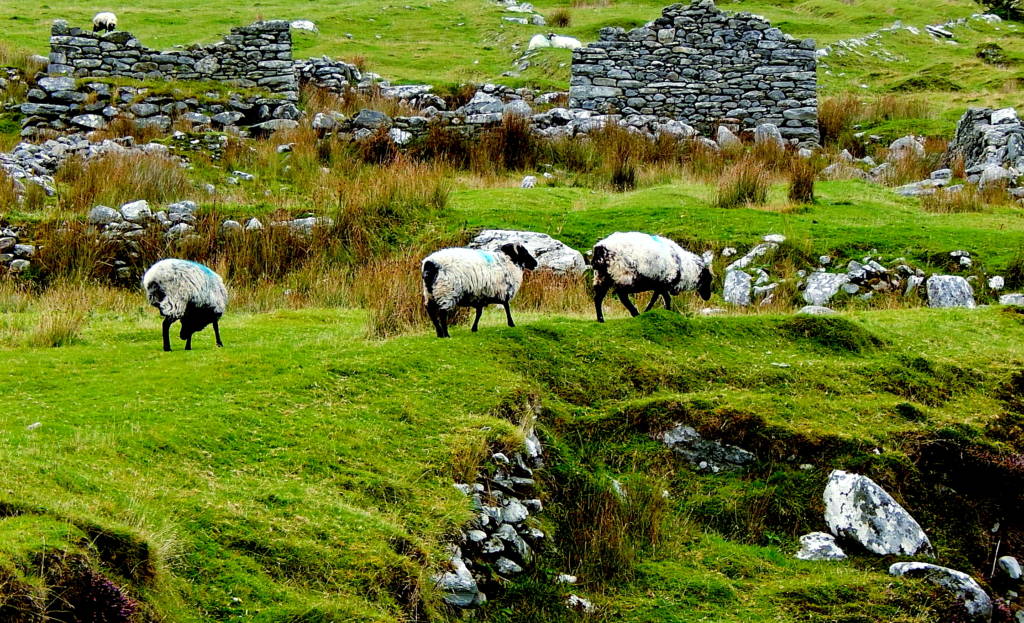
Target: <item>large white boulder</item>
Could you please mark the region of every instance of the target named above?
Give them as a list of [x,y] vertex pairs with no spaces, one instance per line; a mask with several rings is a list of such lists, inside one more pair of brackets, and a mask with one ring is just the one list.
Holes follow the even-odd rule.
[[825,506],[825,520],[832,534],[858,542],[869,551],[882,555],[905,555],[930,554],[932,549],[929,539],[915,519],[885,491],[868,477],[835,469],[830,476],[823,495]]
[[723,290],[723,297],[726,302],[740,306],[745,306],[750,305],[751,301],[752,276],[741,270],[733,270],[727,272]]
[[963,277],[951,275],[933,275],[927,279],[926,285],[929,307],[944,308],[955,307],[974,308],[975,304],[972,287],[968,281]]
[[816,272],[808,275],[805,289],[803,293],[803,299],[811,305],[820,306],[825,306],[838,292],[843,285],[849,282],[850,278],[847,273],[836,273]]
[[527,231],[505,230],[483,230],[469,243],[469,247],[497,251],[504,245],[509,243],[522,244],[534,257],[538,263],[538,268],[546,268],[558,273],[581,274],[586,270],[586,265],[582,254],[547,234]]
[[962,600],[965,608],[973,621],[984,623],[991,621],[993,605],[991,599],[972,577],[962,572],[941,566],[920,562],[902,562],[891,565],[889,569],[890,575],[902,577],[920,578],[949,590]]

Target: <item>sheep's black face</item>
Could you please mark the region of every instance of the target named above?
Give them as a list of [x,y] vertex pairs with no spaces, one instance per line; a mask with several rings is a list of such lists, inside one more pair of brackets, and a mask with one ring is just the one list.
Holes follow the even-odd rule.
[[538,266],[538,262],[523,245],[510,243],[501,247],[501,251],[507,255],[513,263],[522,268],[528,270],[533,270]]
[[712,292],[712,287],[713,275],[708,267],[704,267],[702,270],[698,279],[697,288],[697,292],[702,299],[706,301],[710,299]]

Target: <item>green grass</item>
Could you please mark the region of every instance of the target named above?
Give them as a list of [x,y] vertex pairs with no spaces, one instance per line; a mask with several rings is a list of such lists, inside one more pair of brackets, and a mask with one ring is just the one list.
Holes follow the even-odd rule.
[[[362,340],[361,313],[321,310],[232,316],[224,322],[225,348],[217,350],[202,333],[193,352],[160,353],[156,314],[137,312],[94,318],[75,346],[6,350],[0,391],[15,408],[4,417],[0,455],[7,467],[3,500],[36,509],[37,515],[0,519],[0,532],[14,535],[0,553],[12,564],[44,546],[71,540],[81,520],[142,539],[157,575],[153,582],[127,582],[170,621],[231,620],[281,621],[288,620],[393,620],[402,614],[387,586],[392,581],[419,581],[430,595],[425,561],[391,545],[406,540],[436,565],[445,542],[470,515],[464,499],[450,487],[453,449],[477,439],[514,444],[514,426],[492,415],[522,391],[538,392],[549,411],[541,425],[572,440],[575,426],[586,426],[591,460],[627,475],[644,463],[666,465],[658,444],[637,442],[643,427],[620,413],[643,413],[642,401],[663,405],[655,422],[687,414],[669,405],[682,403],[760,415],[767,425],[815,440],[837,437],[899,456],[909,450],[899,440],[956,424],[981,430],[999,409],[991,390],[1023,362],[1019,349],[1024,323],[996,309],[969,312],[922,310],[855,314],[851,320],[786,334],[782,317],[684,318],[663,312],[599,326],[588,318],[523,316],[518,329],[500,328],[498,314],[489,314],[477,336],[458,326],[450,342],[419,334],[379,343]],[[826,579],[788,558],[796,532],[784,534],[775,546],[728,545],[713,535],[726,526],[703,525],[692,518],[730,501],[731,479],[696,477],[680,466],[671,489],[680,500],[675,520],[689,516],[687,535],[668,536],[664,551],[687,552],[683,561],[655,554],[597,601],[612,611],[630,612],[628,620],[651,620],[665,608],[681,619],[710,612],[727,620],[797,620],[789,609],[814,587],[859,586],[849,599],[877,605],[884,577],[857,564],[832,566]],[[710,558],[723,549],[767,569],[765,579],[723,580]],[[907,391],[879,382],[906,367],[905,357],[925,357],[933,366]],[[911,391],[938,380],[947,365],[969,379],[935,401]],[[829,348],[838,330],[871,336],[859,352]],[[923,400],[928,419],[916,422],[892,415],[895,403]],[[820,464],[808,482],[819,491],[829,464]],[[765,486],[759,477],[734,482],[744,490]],[[821,528],[819,520],[790,530]]]

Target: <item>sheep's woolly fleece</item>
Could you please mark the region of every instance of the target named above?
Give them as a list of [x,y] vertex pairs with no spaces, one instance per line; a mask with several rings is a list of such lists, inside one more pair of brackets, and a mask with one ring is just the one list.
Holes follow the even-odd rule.
[[[705,263],[701,257],[683,249],[673,241],[663,237],[639,232],[616,232],[595,244],[595,249],[602,246],[607,253],[607,278],[612,279],[613,285],[627,289],[642,280],[656,281],[670,287],[671,294],[676,294],[696,288]],[[606,276],[595,270],[594,284],[599,285]]]
[[111,12],[100,12],[95,15],[93,19],[93,26],[97,28],[102,28],[110,30],[116,29],[117,22],[117,18],[115,14]]
[[175,259],[165,259],[154,264],[143,276],[143,286],[147,292],[147,298],[152,305],[159,308],[161,315],[167,318],[180,319],[184,316],[190,303],[195,307],[209,308],[218,315],[224,314],[227,304],[227,290],[220,276],[204,265],[185,260]]
[[463,248],[448,248],[435,252],[424,259],[422,266],[424,270],[430,262],[438,268],[437,276],[431,289],[424,283],[424,300],[433,299],[442,310],[449,310],[459,305],[470,306],[506,302],[513,298],[522,284],[523,272],[505,253]]

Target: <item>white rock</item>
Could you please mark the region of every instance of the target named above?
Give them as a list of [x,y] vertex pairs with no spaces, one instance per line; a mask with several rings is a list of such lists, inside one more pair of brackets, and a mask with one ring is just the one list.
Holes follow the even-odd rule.
[[124,219],[130,222],[137,223],[142,223],[152,219],[152,213],[148,203],[145,199],[132,202],[120,206],[120,212]]
[[914,518],[886,492],[868,477],[835,469],[831,473],[823,495],[825,506],[825,520],[834,536],[855,540],[868,550],[881,555],[905,555],[930,554],[932,550],[929,539]]
[[462,607],[468,607],[476,603],[480,594],[476,581],[462,559],[461,554],[457,548],[450,562],[452,570],[434,577],[435,584],[441,589],[444,601],[452,605]]
[[998,559],[998,565],[1000,570],[1011,580],[1019,580],[1022,576],[1022,569],[1017,559],[1011,556],[1003,556]]
[[554,582],[561,584],[576,584],[578,580],[577,576],[569,574],[562,573],[557,575]]
[[1017,122],[1017,113],[1014,107],[1004,108],[993,111],[990,117],[990,124],[995,125],[1007,122]]
[[262,223],[257,218],[253,217],[246,223],[245,230],[251,231],[255,230],[259,230],[263,228]]
[[469,247],[497,251],[505,244],[512,243],[522,244],[538,262],[538,268],[546,268],[558,273],[581,274],[586,270],[586,264],[581,253],[546,234],[534,232],[511,230],[483,230],[469,242]]
[[908,135],[897,139],[890,144],[889,148],[890,156],[890,161],[908,156],[924,157],[925,153],[924,144],[916,137]]
[[742,146],[742,144],[739,138],[731,131],[726,127],[721,125],[716,129],[715,141],[718,146],[723,149],[737,148]]
[[821,532],[813,532],[800,537],[801,548],[795,555],[797,559],[816,561],[842,560],[847,558],[846,554],[835,544],[835,537],[829,534]]
[[838,293],[841,287],[849,282],[850,278],[847,273],[814,272],[807,277],[806,286],[802,296],[805,301],[813,306],[824,306]]
[[831,315],[836,313],[834,310],[828,307],[816,305],[807,305],[798,310],[797,314],[806,315]]
[[959,307],[968,308],[975,308],[974,294],[970,284],[964,277],[948,275],[933,275],[927,279],[926,284],[928,303],[930,307],[939,308]]
[[591,602],[574,594],[570,594],[566,600],[566,606],[570,609],[586,613],[592,612],[594,608]]
[[538,179],[535,176],[529,175],[523,178],[520,185],[520,188],[527,189],[534,188]]
[[292,29],[306,31],[314,33],[318,33],[319,32],[318,28],[315,23],[309,20],[295,20],[289,23]]
[[889,569],[890,575],[903,577],[920,578],[949,590],[962,600],[965,608],[974,621],[988,623],[992,616],[992,602],[990,598],[972,577],[962,572],[932,564],[920,562],[903,562],[891,565]]
[[1024,293],[1012,293],[999,296],[999,304],[1004,305],[1009,305],[1024,306]]
[[746,306],[751,304],[751,293],[752,279],[750,275],[740,270],[733,270],[727,272],[724,285],[723,296],[724,300],[729,303],[740,306]]
[[993,290],[1002,290],[1005,286],[1005,281],[1003,277],[996,275],[998,276],[993,276],[988,279],[988,287]]

